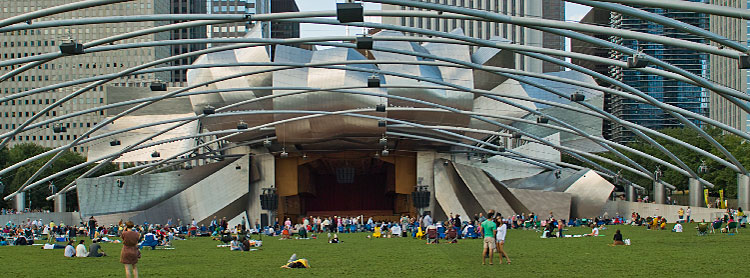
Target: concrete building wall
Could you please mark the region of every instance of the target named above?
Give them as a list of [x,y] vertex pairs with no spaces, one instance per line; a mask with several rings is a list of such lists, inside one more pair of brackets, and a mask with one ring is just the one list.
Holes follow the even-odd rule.
[[28,218],[32,221],[41,219],[43,223],[47,224],[51,221],[57,225],[61,224],[70,225],[79,225],[82,221],[79,212],[52,212],[50,213],[28,213],[16,214],[0,215],[0,224],[4,225],[9,222],[18,225],[29,221]]
[[[641,217],[657,216],[665,216],[668,222],[673,223],[678,219],[678,211],[680,208],[687,209],[687,206],[666,205],[660,204],[622,201],[608,201],[602,209],[600,216],[607,212],[609,217],[613,217],[617,215],[623,216],[629,218],[632,213],[635,212],[641,215]],[[722,216],[725,210],[697,207],[691,207],[691,220],[698,222],[703,220],[707,221],[711,221],[717,217]]]

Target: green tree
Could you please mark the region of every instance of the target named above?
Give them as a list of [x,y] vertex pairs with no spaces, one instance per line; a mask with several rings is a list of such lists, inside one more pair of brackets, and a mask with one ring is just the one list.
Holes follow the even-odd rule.
[[[704,173],[698,173],[701,177],[715,185],[710,191],[712,195],[716,195],[719,190],[724,190],[726,197],[735,198],[737,193],[737,174],[732,169],[678,144],[659,138],[653,139],[673,153],[694,171],[698,172],[700,166],[704,161],[708,170]],[[731,134],[723,134],[720,129],[709,127],[704,130],[724,147],[744,165],[750,167],[750,144],[738,136]],[[685,128],[672,128],[659,130],[665,134],[671,136],[727,160],[723,153],[699,135],[697,131]],[[688,177],[667,167],[661,166],[663,174],[662,180],[675,186],[677,190],[687,190]],[[678,164],[660,151],[653,145],[638,138],[635,142],[626,145],[675,165]],[[658,164],[650,160],[623,150],[618,149],[624,154],[653,173],[657,168]],[[651,190],[652,186],[651,180],[623,170],[623,177],[632,182]],[[627,166],[629,164],[612,153],[608,152],[600,155]],[[571,163],[591,168],[591,165],[586,165],[568,156],[564,156],[564,162]],[[620,168],[604,163],[599,163],[614,172],[618,172]]]
[[[52,185],[54,185],[56,191],[61,189],[72,182],[79,176],[94,166],[88,166],[54,179],[48,184],[37,186],[27,191],[27,204],[30,209],[54,210],[54,201],[46,201],[46,197],[52,194]],[[55,155],[51,154],[15,169],[2,177],[5,187],[2,191],[3,197],[16,191],[38,170]],[[23,143],[12,146],[12,148],[0,150],[0,160],[2,168],[7,168],[14,164],[43,153],[51,149],[31,143]],[[86,158],[78,153],[66,151],[47,169],[43,171],[35,181],[86,162]],[[71,191],[66,194],[67,208],[70,211],[77,210],[78,207],[76,191]],[[99,175],[109,173],[117,170],[117,166],[113,164],[109,164],[97,173]],[[0,206],[7,208],[12,208],[12,202],[4,201],[0,201]]]

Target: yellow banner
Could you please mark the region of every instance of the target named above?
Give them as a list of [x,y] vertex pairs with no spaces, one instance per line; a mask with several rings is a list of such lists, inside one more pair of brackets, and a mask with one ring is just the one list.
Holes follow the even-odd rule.
[[719,194],[720,206],[721,209],[725,209],[725,205],[723,195],[723,190],[719,190]]
[[708,189],[704,189],[704,195],[705,203],[707,207],[710,207],[709,198],[708,200],[709,195],[709,191]]

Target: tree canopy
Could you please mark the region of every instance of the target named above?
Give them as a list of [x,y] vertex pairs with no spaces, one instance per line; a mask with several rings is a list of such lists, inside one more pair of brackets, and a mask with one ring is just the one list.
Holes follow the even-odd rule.
[[[717,162],[679,145],[660,138],[653,138],[659,143],[678,157],[689,167],[704,179],[714,184],[715,188],[709,190],[713,196],[719,190],[724,190],[725,197],[736,198],[737,190],[737,176],[735,171]],[[745,166],[750,166],[750,144],[738,136],[731,134],[723,134],[721,130],[716,128],[706,128],[705,131],[721,144]],[[699,135],[697,131],[685,128],[660,129],[660,132],[673,137],[728,160],[719,150]],[[688,190],[688,177],[680,173],[662,166],[663,180],[668,183],[674,185],[679,190]],[[639,139],[626,145],[630,147],[676,165],[677,164],[651,144]],[[623,170],[621,175],[627,180],[651,190],[653,186],[651,180]],[[657,163],[619,148],[618,150],[649,170],[653,171],[657,170]],[[625,165],[629,164],[612,153],[608,152],[600,155]],[[568,156],[564,156],[563,161],[591,168],[591,165],[586,165]],[[601,164],[614,172],[618,172],[619,168],[603,163]],[[707,168],[705,173],[700,173],[698,169],[704,161]]]
[[[46,197],[52,194],[52,185],[54,185],[56,191],[69,184],[86,171],[94,166],[88,166],[56,179],[52,180],[52,183],[45,186],[38,186],[27,191],[26,196],[27,208],[32,209],[53,210],[54,205],[54,201],[47,201]],[[2,176],[2,181],[5,185],[1,192],[3,197],[14,192],[20,188],[20,186],[55,155],[51,154],[43,158],[20,167]],[[51,149],[32,143],[15,144],[11,149],[6,148],[0,149],[0,167],[4,169],[24,160],[50,150]],[[44,178],[79,164],[86,162],[86,158],[81,154],[74,152],[67,151],[53,163],[51,167],[42,172],[38,179]],[[66,193],[67,211],[74,211],[78,209],[76,192],[74,190]],[[101,175],[109,173],[117,170],[117,166],[113,164],[109,164],[96,174]],[[13,208],[13,200],[5,201],[0,198],[0,207],[5,208]]]

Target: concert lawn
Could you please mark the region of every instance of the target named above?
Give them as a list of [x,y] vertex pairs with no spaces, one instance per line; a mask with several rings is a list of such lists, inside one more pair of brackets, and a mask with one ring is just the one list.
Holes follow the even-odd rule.
[[[710,276],[722,273],[739,273],[746,270],[750,259],[747,242],[750,238],[750,229],[741,229],[738,235],[714,234],[701,237],[697,236],[693,225],[686,225],[684,233],[673,233],[669,231],[649,231],[642,227],[612,226],[602,232],[605,236],[589,238],[539,239],[540,234],[534,231],[512,230],[508,232],[506,249],[512,260],[512,265],[499,265],[496,257],[494,266],[481,266],[481,240],[462,240],[457,244],[426,245],[424,241],[408,238],[380,239],[367,239],[365,233],[341,234],[341,244],[327,244],[325,234],[315,240],[281,240],[265,236],[261,250],[252,252],[239,252],[215,247],[220,242],[205,238],[176,241],[173,250],[143,250],[138,267],[142,277],[393,277],[451,276],[456,277],[527,276],[681,276],[685,277]],[[124,270],[119,261],[120,244],[106,243],[102,247],[110,256],[102,258],[64,258],[62,250],[43,250],[38,246],[0,246],[0,259],[3,277],[124,277]],[[308,258],[311,269],[280,269],[293,252],[300,258]],[[632,246],[608,246],[616,228],[621,229],[625,238],[631,238]],[[569,234],[588,233],[589,229],[571,228]]]

